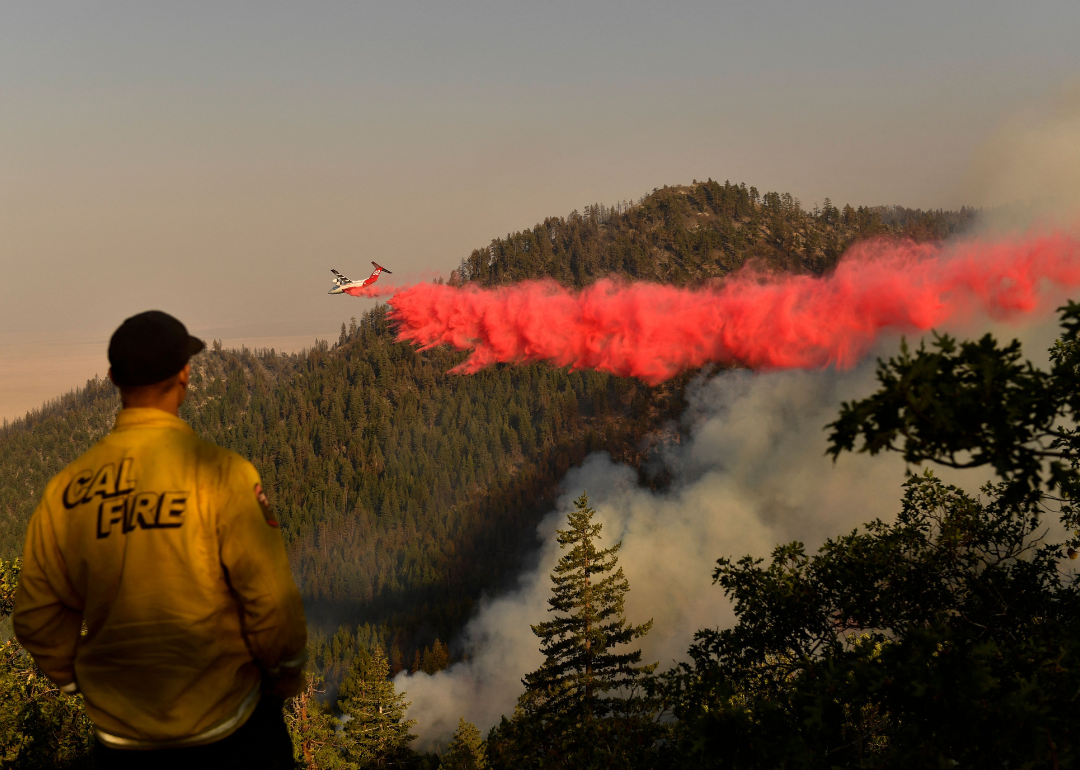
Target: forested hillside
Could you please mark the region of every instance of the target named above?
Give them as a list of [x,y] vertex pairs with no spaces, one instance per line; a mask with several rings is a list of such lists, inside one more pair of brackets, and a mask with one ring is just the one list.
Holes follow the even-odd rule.
[[[326,671],[338,670],[357,642],[377,638],[388,650],[394,668],[406,667],[424,647],[452,638],[482,591],[513,575],[533,542],[535,525],[551,504],[563,473],[591,451],[603,449],[639,468],[651,444],[674,435],[686,377],[657,388],[596,372],[570,372],[538,365],[497,367],[466,378],[445,373],[465,356],[444,350],[419,351],[396,342],[383,305],[346,324],[335,344],[320,343],[301,354],[213,349],[198,356],[184,416],[201,436],[252,458],[275,505],[312,621],[328,634],[314,639],[315,661]],[[926,212],[895,208],[835,208],[830,202],[807,212],[790,196],[712,181],[658,190],[633,204],[595,205],[496,240],[465,258],[449,280],[487,285],[545,276],[578,287],[608,274],[686,285],[721,276],[754,259],[770,269],[823,273],[854,240],[880,234],[932,240],[958,232],[973,221],[974,211]],[[119,401],[109,383],[97,381],[0,430],[0,558],[17,557],[27,520],[47,479],[109,429]]]
[[583,286],[602,276],[616,274],[635,279],[683,285],[725,275],[752,260],[772,269],[821,274],[830,268],[853,241],[877,235],[905,237],[920,241],[940,239],[960,232],[971,224],[977,212],[965,208],[957,212],[916,210],[899,207],[835,207],[830,200],[808,212],[793,195],[768,192],[761,195],[756,188],[711,181],[657,190],[636,204],[591,205],[564,218],[550,218],[529,229],[493,241],[488,248],[474,250],[455,273],[463,280],[478,280],[485,285],[547,276],[567,285]]

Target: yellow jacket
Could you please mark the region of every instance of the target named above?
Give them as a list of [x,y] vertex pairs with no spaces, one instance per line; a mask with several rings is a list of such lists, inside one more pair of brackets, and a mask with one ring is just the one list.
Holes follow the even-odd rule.
[[262,675],[301,663],[307,638],[302,602],[291,574],[283,542],[252,464],[232,452],[203,441],[180,419],[157,409],[124,409],[118,414],[113,431],[50,481],[28,526],[13,618],[15,635],[49,677],[62,687],[76,682],[100,737],[106,744],[136,748],[204,743],[223,738],[244,723],[254,708]]

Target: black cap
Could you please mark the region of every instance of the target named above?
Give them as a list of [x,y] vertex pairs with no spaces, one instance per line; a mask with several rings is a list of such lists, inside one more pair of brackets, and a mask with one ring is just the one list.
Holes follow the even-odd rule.
[[190,357],[205,349],[205,342],[188,334],[186,327],[177,319],[161,311],[144,312],[126,319],[111,337],[108,353],[113,378],[117,385],[132,387],[156,383],[168,379],[183,369]]

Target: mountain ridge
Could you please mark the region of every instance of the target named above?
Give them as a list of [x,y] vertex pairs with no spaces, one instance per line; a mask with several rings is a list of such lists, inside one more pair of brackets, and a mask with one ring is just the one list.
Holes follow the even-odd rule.
[[[657,388],[598,372],[572,372],[540,365],[495,367],[467,377],[447,374],[466,354],[440,349],[421,352],[396,340],[381,303],[343,327],[336,344],[319,343],[299,354],[212,348],[194,359],[190,396],[181,413],[203,437],[239,452],[255,462],[278,513],[295,572],[314,624],[313,657],[322,670],[332,670],[345,653],[346,638],[333,630],[344,623],[352,639],[378,637],[398,670],[424,645],[453,638],[482,592],[513,578],[535,545],[535,525],[554,501],[562,475],[592,451],[603,450],[639,471],[645,484],[664,486],[642,470],[656,441],[678,440],[683,390],[693,372]],[[823,274],[855,239],[882,236],[936,239],[954,235],[973,223],[975,211],[929,212],[892,207],[803,210],[795,197],[710,181],[660,189],[631,205],[590,205],[565,217],[554,217],[473,250],[451,275],[451,282],[489,286],[546,277],[571,286],[583,286],[607,275],[685,285],[723,277],[751,261],[770,270]],[[0,558],[18,556],[25,525],[45,481],[107,431],[120,402],[108,381],[95,380],[0,430]]]

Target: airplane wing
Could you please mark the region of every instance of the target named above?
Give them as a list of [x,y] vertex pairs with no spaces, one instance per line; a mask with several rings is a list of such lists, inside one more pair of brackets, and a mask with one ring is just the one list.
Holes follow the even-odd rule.
[[334,280],[336,284],[341,285],[346,284],[351,282],[349,279],[335,269],[331,269],[331,271],[335,276]]

